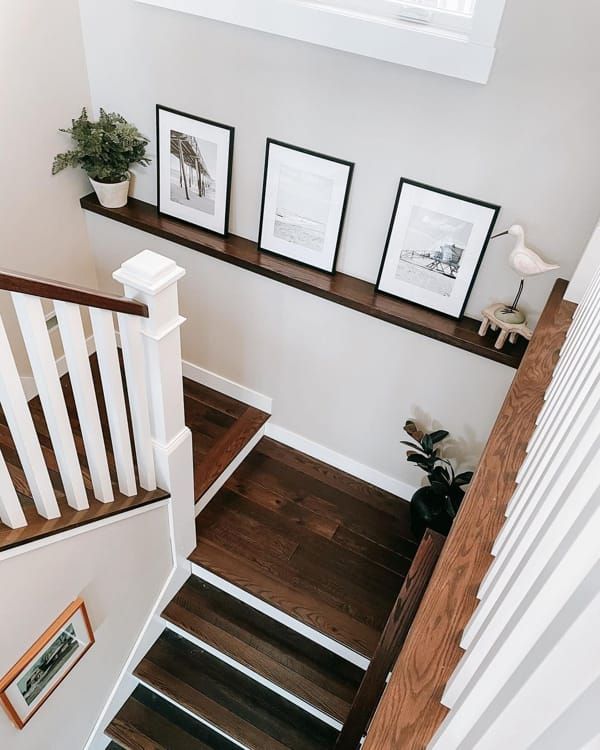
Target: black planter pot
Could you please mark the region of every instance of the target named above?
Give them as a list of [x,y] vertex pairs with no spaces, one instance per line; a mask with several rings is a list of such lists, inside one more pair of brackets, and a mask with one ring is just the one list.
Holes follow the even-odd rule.
[[430,486],[424,486],[415,492],[411,500],[411,528],[417,540],[421,539],[426,529],[429,528],[444,535],[448,534],[452,525],[454,518],[464,494],[460,487],[455,487],[445,496],[437,492]]

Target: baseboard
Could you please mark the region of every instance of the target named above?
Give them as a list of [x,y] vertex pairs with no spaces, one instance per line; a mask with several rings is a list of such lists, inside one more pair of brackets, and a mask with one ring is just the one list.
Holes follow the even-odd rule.
[[182,360],[183,375],[193,381],[231,397],[267,413],[272,413],[272,399],[242,385],[185,360]]
[[[30,375],[20,377],[27,401],[29,401],[38,395],[38,389],[34,377]],[[56,364],[59,377],[61,377],[67,373],[68,369],[65,355],[64,354],[56,359]],[[94,338],[91,334],[86,340],[86,345],[88,353],[88,356],[95,352],[95,343]]]
[[265,434],[271,438],[349,474],[406,500],[410,500],[418,488],[381,472],[289,430],[276,424],[269,420],[265,426]]

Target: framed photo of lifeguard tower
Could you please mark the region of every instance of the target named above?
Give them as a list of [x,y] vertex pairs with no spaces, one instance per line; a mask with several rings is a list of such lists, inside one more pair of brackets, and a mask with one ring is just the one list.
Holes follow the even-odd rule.
[[501,207],[495,205],[401,178],[377,283],[377,290],[418,304],[456,318],[461,317]]

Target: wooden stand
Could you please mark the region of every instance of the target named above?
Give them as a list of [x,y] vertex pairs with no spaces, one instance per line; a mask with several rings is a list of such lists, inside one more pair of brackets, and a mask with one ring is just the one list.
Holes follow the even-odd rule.
[[499,350],[502,349],[507,340],[513,345],[520,335],[528,341],[532,338],[532,332],[527,326],[526,321],[521,323],[508,323],[497,318],[496,313],[501,309],[507,306],[502,303],[491,305],[482,312],[483,318],[479,331],[479,336],[485,336],[489,328],[493,331],[500,331],[494,347]]

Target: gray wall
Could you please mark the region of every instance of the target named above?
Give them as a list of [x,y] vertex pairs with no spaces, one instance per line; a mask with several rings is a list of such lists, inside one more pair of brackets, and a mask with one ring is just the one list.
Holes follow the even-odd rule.
[[[569,278],[598,218],[600,98],[596,95],[600,81],[596,38],[600,6],[591,0],[578,3],[576,15],[569,3],[509,0],[499,38],[496,62],[489,84],[482,86],[122,0],[80,0],[93,104],[122,112],[153,138],[156,102],[236,126],[236,143],[231,231],[253,239],[257,236],[265,138],[270,136],[357,162],[338,268],[373,281],[379,265],[398,180],[402,175],[503,205],[499,227],[518,222],[526,226],[529,242],[562,267],[560,274]],[[416,482],[418,475],[401,464],[398,442],[402,419],[420,409],[467,439],[471,456],[479,452],[512,374],[508,369],[331,305],[144,235],[98,220],[88,222],[100,277],[107,285],[114,265],[141,245],[174,255],[188,270],[181,303],[190,320],[183,334],[186,359],[273,396],[276,422],[393,476]],[[476,316],[485,304],[513,296],[518,280],[506,265],[510,239],[497,240],[487,252],[466,312]],[[527,282],[523,304],[535,320],[557,273]],[[155,166],[139,171],[134,194],[155,203]]]

